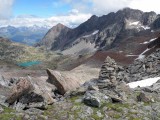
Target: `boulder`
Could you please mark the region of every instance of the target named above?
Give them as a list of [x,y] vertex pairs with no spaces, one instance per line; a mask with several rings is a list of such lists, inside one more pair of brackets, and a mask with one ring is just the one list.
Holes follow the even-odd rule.
[[120,97],[112,96],[111,99],[112,103],[122,103],[123,101]]
[[55,87],[47,82],[45,81],[43,81],[39,79],[35,80],[37,79],[34,79],[34,85],[33,83],[34,88],[34,91],[33,92],[38,95],[42,97],[44,101],[45,102],[50,105],[51,104],[53,104],[56,100],[52,98],[55,97],[53,90],[55,89]]
[[7,87],[8,87],[9,83],[9,81],[7,81],[4,77],[0,75],[0,85]]
[[7,103],[12,104],[17,100],[23,96],[24,95],[32,91],[33,91],[33,87],[30,81],[26,79],[20,79],[14,87],[12,88],[11,93],[7,98],[6,101]]
[[[20,78],[18,82],[11,88],[11,92],[5,100],[8,104],[12,105],[12,107],[19,111],[28,108],[26,109],[31,108],[46,109],[47,105],[53,104],[53,103],[57,100],[53,99],[54,95],[53,90],[56,88],[53,85],[46,82],[47,77],[42,79],[43,78],[33,78],[30,77],[26,78]],[[18,102],[15,102],[16,101]]]
[[48,78],[48,82],[55,85],[56,86],[59,93],[63,95],[68,91],[70,91],[74,90],[84,83],[81,83],[80,79],[79,81],[78,78],[75,77],[70,75],[71,74],[62,73],[64,72],[55,71],[48,69],[47,70]]
[[140,102],[149,102],[152,101],[148,98],[150,97],[146,97],[148,96],[143,92],[141,92],[137,97],[137,101]]
[[87,105],[94,107],[101,107],[101,106],[104,102],[109,101],[109,98],[105,95],[97,91],[87,91],[85,95],[84,94],[83,102]]

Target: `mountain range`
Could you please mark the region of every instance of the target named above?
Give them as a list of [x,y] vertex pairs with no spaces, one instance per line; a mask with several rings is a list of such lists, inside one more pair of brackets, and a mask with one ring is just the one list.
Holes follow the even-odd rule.
[[[142,11],[129,8],[125,8],[123,9],[116,12],[116,13],[112,12],[107,15],[104,15],[100,17],[94,15],[85,22],[81,24],[77,27],[73,29],[67,27],[61,24],[59,24],[51,28],[44,37],[38,44],[38,46],[46,46],[48,50],[49,49],[55,51],[60,51],[64,54],[78,54],[78,55],[86,53],[92,53],[99,50],[107,50],[115,48],[117,49],[118,47],[122,45],[121,43],[122,41],[124,45],[127,41],[134,42],[136,42],[133,40],[138,38],[136,37],[143,37],[148,35],[148,37],[141,39],[141,41],[145,41],[151,39],[151,36],[156,37],[159,29],[160,27],[160,15],[159,15],[152,11],[153,12],[144,12]],[[131,50],[129,51],[135,52],[129,47]]]
[[8,26],[4,27],[0,27],[0,36],[3,37],[11,39],[13,41],[29,45],[33,45],[41,40],[48,30],[50,28],[43,26],[45,27],[41,27],[34,25],[35,26],[25,27],[26,26],[20,27]]

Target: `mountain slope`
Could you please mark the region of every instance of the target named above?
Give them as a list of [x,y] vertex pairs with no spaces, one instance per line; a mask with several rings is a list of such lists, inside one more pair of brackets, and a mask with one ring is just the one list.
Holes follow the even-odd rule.
[[[141,34],[143,35],[147,33],[151,33],[160,28],[159,27],[160,16],[158,15],[154,12],[143,12],[139,10],[129,9],[131,8],[126,8],[124,9],[117,11],[119,12],[113,13],[113,12],[103,16],[99,17],[98,17],[94,15],[89,19],[85,22],[80,25],[76,28],[68,30],[64,36],[62,35],[57,36],[56,32],[50,30],[43,39],[41,45],[46,45],[43,43],[47,43],[48,41],[52,41],[50,45],[51,45],[51,50],[60,50],[65,54],[75,54],[79,54],[83,53],[79,51],[82,51],[86,53],[91,52],[93,52],[100,49],[104,49],[104,50],[112,48],[118,45],[120,41],[136,35],[137,34]],[[87,44],[93,46],[91,51],[86,48],[88,47],[83,47]],[[77,48],[76,46],[82,48],[74,51],[71,47]]]

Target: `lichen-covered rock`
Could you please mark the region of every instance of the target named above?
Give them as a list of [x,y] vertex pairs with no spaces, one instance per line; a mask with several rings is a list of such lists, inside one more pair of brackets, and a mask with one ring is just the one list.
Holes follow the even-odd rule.
[[94,107],[100,107],[103,103],[108,101],[109,99],[107,96],[97,91],[87,91],[85,95],[84,96],[83,102],[88,105]]
[[151,101],[149,97],[147,97],[147,95],[143,92],[141,92],[137,97],[137,101],[140,102],[150,102]]

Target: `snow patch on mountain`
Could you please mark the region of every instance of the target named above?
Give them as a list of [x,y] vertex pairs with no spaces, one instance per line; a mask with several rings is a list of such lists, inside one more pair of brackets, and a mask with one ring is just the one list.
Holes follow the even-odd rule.
[[98,33],[100,31],[98,30],[97,30],[92,33],[88,35],[83,36],[83,38],[91,37],[92,36]]
[[141,21],[138,21],[134,22],[130,22],[129,24],[130,26],[134,25],[138,25],[140,22]]
[[149,26],[145,26],[139,21],[130,20],[126,20],[126,24],[127,22],[126,26],[128,29],[132,29],[135,28],[139,31],[141,31],[143,28],[143,30],[147,30],[151,28]]
[[148,41],[146,41],[144,42],[139,44],[147,44],[157,39],[158,38],[154,38]]
[[142,53],[138,55],[134,55],[130,54],[125,56],[128,57],[133,57],[137,56],[136,61],[138,59],[142,59],[146,56],[144,54],[150,50],[148,47],[147,49],[142,52]]
[[147,48],[146,50],[141,53],[138,57],[138,58],[135,59],[142,59],[146,56],[144,54],[151,49]]
[[130,88],[143,87],[151,86],[152,85],[158,81],[159,79],[160,81],[160,77],[156,77],[154,78],[150,78],[143,80],[129,83],[128,84]]
[[132,57],[137,56],[139,55],[125,55],[128,57]]
[[157,39],[158,38],[154,38],[149,41],[151,42]]
[[151,28],[148,26],[139,26],[142,28],[145,30],[147,30]]
[[150,42],[146,41],[142,43],[139,44],[148,44]]

